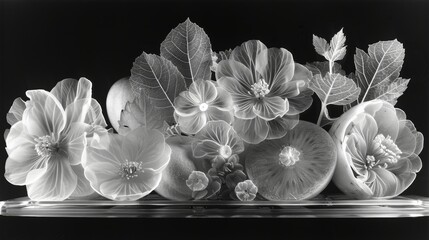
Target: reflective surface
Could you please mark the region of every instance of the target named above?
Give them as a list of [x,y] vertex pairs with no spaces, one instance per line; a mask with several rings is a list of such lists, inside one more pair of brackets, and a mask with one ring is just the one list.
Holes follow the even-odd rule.
[[152,194],[142,200],[129,202],[117,202],[103,199],[91,200],[68,200],[60,202],[41,202],[31,201],[27,198],[21,198],[0,202],[2,216],[61,217],[93,217],[108,218],[112,217],[125,218],[132,218],[136,217],[143,218],[155,217],[178,218],[196,217],[200,218],[213,217],[257,218],[270,217],[293,218],[373,218],[418,217],[429,216],[429,198],[416,196],[404,196],[386,200],[353,200],[347,199],[343,196],[320,196],[315,199],[303,201],[284,201],[280,202],[270,201],[257,201],[247,202],[214,200],[208,201],[172,201],[163,199],[157,195]]

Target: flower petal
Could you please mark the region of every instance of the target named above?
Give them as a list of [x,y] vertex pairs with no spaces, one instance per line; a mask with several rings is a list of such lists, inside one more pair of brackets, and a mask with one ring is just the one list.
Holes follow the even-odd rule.
[[188,116],[184,117],[178,116],[178,117],[177,121],[179,125],[181,130],[185,133],[190,134],[195,134],[201,130],[205,125],[207,122],[207,117],[205,113],[204,112],[200,112],[192,116]]
[[253,107],[255,114],[259,117],[267,121],[273,120],[274,119],[278,117],[282,117],[288,110],[289,106],[287,99],[283,99],[277,96],[273,96],[275,97],[265,97],[256,101],[255,105]]
[[232,111],[224,111],[219,109],[215,107],[209,107],[207,111],[206,110],[207,121],[213,121],[222,120],[228,123],[231,123],[233,120],[233,115]]
[[97,193],[101,194],[100,191],[100,185],[103,183],[116,179],[120,180],[120,176],[119,174],[120,168],[120,164],[118,163],[100,162],[94,162],[90,164],[89,164],[84,167],[84,172],[85,178],[89,181],[91,186]]
[[350,155],[350,159],[348,160],[351,160],[350,165],[352,169],[353,169],[355,173],[366,178],[368,173],[366,169],[367,144],[361,134],[356,133],[352,133],[346,137],[344,141],[345,141],[346,145],[346,152]]
[[211,102],[209,104],[210,106],[215,107],[221,110],[227,111],[228,110],[232,110],[233,103],[231,95],[225,90],[222,88],[218,87],[216,88],[217,92],[217,95],[215,99]]
[[256,97],[254,96],[245,88],[234,78],[227,77],[223,77],[218,80],[219,86],[229,92],[232,98],[233,102],[233,107],[235,116],[242,119],[251,119],[257,117],[253,110],[253,106],[256,101]]
[[278,117],[272,120],[267,122],[269,127],[269,132],[267,138],[268,139],[277,139],[282,137],[285,136],[288,131],[292,129],[298,124],[299,120],[299,115],[285,115],[282,117]]
[[[232,154],[238,154],[244,151],[244,144],[242,140],[235,131],[232,127],[230,127],[227,133],[228,140],[227,141],[227,145],[230,146],[231,150],[232,150]],[[232,155],[235,156],[237,155]]]
[[28,144],[33,145],[33,151],[35,142],[34,137],[29,134],[27,128],[23,123],[22,121],[13,125],[9,131],[7,135],[5,140],[6,144],[6,149],[8,153],[14,149],[23,145]]
[[256,71],[260,73],[267,83],[272,91],[276,91],[281,88],[291,80],[294,74],[294,67],[295,69],[293,58],[290,52],[283,48],[280,49],[276,48],[272,48],[261,51],[256,58]]
[[[305,67],[301,64],[295,63],[294,74],[291,80],[287,82],[284,84],[278,86],[278,88],[272,88],[269,94],[271,94],[274,96],[279,96],[283,98],[292,98],[298,96],[303,91],[307,90],[308,88],[308,83],[310,80],[312,76],[311,72]],[[311,93],[312,95],[312,90]]]
[[407,157],[414,153],[417,144],[415,135],[413,134],[411,129],[408,126],[407,122],[411,122],[408,120],[403,120],[399,122],[399,129],[398,136],[395,142],[397,146],[402,152],[401,156],[403,157]]
[[211,140],[221,145],[226,145],[228,142],[228,131],[231,127],[230,125],[223,121],[211,121],[206,124],[206,125],[202,130],[195,135],[195,138],[200,140],[202,141],[207,140]]
[[88,110],[87,114],[86,114],[84,122],[91,125],[96,125],[100,126],[104,128],[107,127],[107,124],[104,117],[102,113],[102,109],[100,105],[95,99],[91,99],[90,107]]
[[25,103],[21,98],[16,98],[13,103],[7,114],[7,121],[11,126],[18,122],[22,120],[22,116],[25,109],[26,108]]
[[268,125],[266,121],[258,117],[255,118],[250,120],[239,119],[238,117],[235,121],[234,120],[233,127],[234,129],[237,133],[244,141],[248,143],[255,144],[259,143],[266,139],[269,131]]
[[251,87],[256,81],[252,74],[251,70],[241,63],[237,61],[231,60],[222,60],[218,65],[218,67],[216,73],[216,79],[218,80],[222,78],[233,78],[246,90],[244,91],[248,91],[252,88]]
[[261,41],[257,40],[252,40],[245,42],[239,46],[234,49],[231,53],[230,58],[243,64],[246,68],[250,70],[252,78],[252,79],[256,79],[258,75],[256,71],[256,67],[255,67],[257,56],[263,51],[267,49],[267,48]]
[[193,155],[196,158],[203,158],[207,157],[211,159],[216,158],[219,154],[220,145],[217,141],[206,139],[208,140],[203,140],[199,142],[192,145]]
[[19,147],[15,150],[20,153],[20,157],[23,157],[23,159],[15,159],[10,157],[6,160],[4,177],[5,176],[6,180],[15,185],[24,185],[31,184],[45,174],[47,167],[47,159],[36,155],[30,151],[35,149],[30,149],[27,147]]
[[82,165],[75,165],[77,166],[72,166],[72,168],[75,173],[77,177],[77,184],[76,188],[72,194],[71,197],[78,198],[85,197],[90,195],[94,193],[94,191],[91,186],[89,181],[86,178],[84,174],[84,167],[83,169]]
[[58,139],[60,132],[64,129],[66,122],[66,116],[65,112],[60,103],[52,94],[46,91],[42,90],[32,90],[25,93],[31,99],[26,103],[27,107],[23,114],[23,122],[27,129],[30,134],[40,137],[47,135],[51,135],[52,133],[57,134],[56,139]]
[[33,200],[40,201],[61,201],[69,197],[73,192],[76,188],[77,184],[77,177],[68,161],[61,155],[53,155],[49,161],[47,169],[45,174],[44,174],[34,182],[26,186],[29,198]]
[[399,185],[398,179],[394,174],[387,170],[383,168],[373,168],[372,171],[375,172],[375,180],[369,184],[370,189],[373,191],[373,197],[391,197],[395,196],[398,190],[398,183]]
[[50,92],[60,101],[62,106],[64,109],[73,102],[78,99],[91,98],[92,94],[92,83],[88,79],[84,78],[80,78],[79,81],[68,78],[70,79],[65,79],[56,84],[56,86]]
[[198,99],[202,102],[200,103],[205,103],[213,101],[216,98],[217,94],[216,87],[212,81],[208,80],[198,80],[194,82],[190,85],[189,91],[190,93],[196,96],[198,96]]
[[84,146],[86,134],[85,133],[90,127],[88,124],[76,122],[72,124],[71,123],[69,130],[63,140],[63,143],[61,143],[67,151],[67,155],[71,165],[76,165],[81,163],[82,158],[82,154],[84,150]]
[[313,102],[313,97],[312,99],[313,92],[312,90],[307,88],[308,89],[301,90],[299,94],[300,95],[298,95],[294,97],[286,97],[289,102],[289,109],[286,114],[287,115],[296,115],[301,113],[307,110],[311,106]]
[[199,110],[198,103],[199,105],[199,101],[195,101],[196,96],[195,96],[188,91],[183,91],[174,99],[175,113],[180,116],[184,117],[191,116],[195,115]]
[[395,108],[390,103],[384,102],[383,101],[383,106],[376,112],[375,113],[373,117],[377,123],[378,129],[378,133],[382,133],[385,137],[390,136],[394,142],[395,140],[396,142],[397,135],[398,137],[399,127],[399,122],[397,117]]
[[368,148],[368,152],[371,152],[375,149],[371,149],[372,145],[372,142],[379,131],[378,128],[377,123],[374,118],[370,115],[365,113],[360,113],[362,114],[357,115],[355,119],[353,121],[353,127],[350,131],[358,134],[362,137]]

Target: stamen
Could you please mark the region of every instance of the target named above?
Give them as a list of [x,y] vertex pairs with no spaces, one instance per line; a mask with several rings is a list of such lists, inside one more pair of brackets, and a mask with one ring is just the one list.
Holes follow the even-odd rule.
[[36,141],[35,148],[36,151],[39,156],[45,157],[49,157],[51,156],[53,152],[57,151],[58,148],[56,143],[55,142],[53,137],[48,135],[40,137],[33,139]]
[[264,97],[264,96],[270,92],[268,83],[266,83],[265,79],[261,78],[258,81],[251,86],[251,90],[252,90],[254,95],[258,98]]
[[292,166],[301,159],[299,157],[301,154],[301,152],[296,149],[295,148],[290,146],[287,146],[283,148],[279,155],[279,160],[281,164],[287,167]]
[[228,159],[232,154],[232,149],[227,145],[223,145],[225,146],[221,146],[219,150],[220,157],[221,155],[223,158]]
[[120,167],[119,174],[122,178],[126,178],[128,180],[133,178],[138,177],[139,172],[142,172],[143,174],[143,170],[141,162],[131,162],[127,160],[124,162],[126,163],[122,163]]
[[206,103],[201,103],[199,106],[200,111],[204,112],[207,111],[208,107],[208,104]]

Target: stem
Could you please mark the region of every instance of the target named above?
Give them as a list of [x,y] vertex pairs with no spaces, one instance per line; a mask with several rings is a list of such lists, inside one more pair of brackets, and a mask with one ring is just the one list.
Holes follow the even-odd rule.
[[[326,107],[326,100],[328,96],[331,93],[329,92],[328,92],[324,101],[322,102],[321,109],[317,122],[317,125],[320,126],[324,113],[324,111]],[[331,77],[333,69],[333,61],[329,60],[329,72],[326,74],[329,74],[329,77]]]

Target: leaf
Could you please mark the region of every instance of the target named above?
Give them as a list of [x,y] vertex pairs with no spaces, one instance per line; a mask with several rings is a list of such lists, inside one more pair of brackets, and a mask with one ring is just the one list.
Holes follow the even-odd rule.
[[324,38],[323,38],[313,35],[313,46],[315,47],[315,51],[320,55],[325,57],[325,59],[331,62],[334,62],[343,59],[346,53],[346,46],[344,46],[346,39],[342,28],[337,34],[335,34],[331,40],[329,46],[327,42]]
[[358,102],[367,101],[380,98],[392,102],[396,102],[398,97],[402,94],[405,89],[408,81],[400,80],[403,78],[398,78],[401,70],[405,54],[405,51],[401,43],[395,39],[390,41],[381,41],[377,43],[369,45],[368,54],[361,50],[356,48],[356,53],[354,59],[356,70],[356,77],[358,86],[362,89]]
[[184,77],[188,88],[194,81],[198,79],[209,80],[211,76],[210,67],[212,63],[211,48],[210,40],[204,30],[194,23],[193,24],[188,17],[186,21],[180,24],[168,34],[165,40],[161,44],[161,56],[171,61],[177,67]]
[[397,81],[393,82],[392,83],[388,85],[384,85],[376,89],[376,94],[378,99],[384,100],[394,105],[397,103],[397,98],[399,98],[404,92],[407,88],[408,82],[409,84],[410,79],[408,79],[398,78]]
[[223,60],[228,60],[231,54],[232,50],[233,49],[229,49],[227,50],[218,52],[217,54],[216,52],[217,60],[216,62],[218,63]]
[[[329,71],[329,62],[325,61],[326,62],[319,62],[307,63],[306,66],[308,70],[312,72],[313,75],[320,74],[323,78]],[[332,72],[334,73],[338,73],[342,75],[345,75],[345,71],[343,70],[342,69],[341,65],[337,63],[334,63],[332,69],[333,67]]]
[[315,74],[313,78],[308,87],[313,90],[317,95],[325,106],[330,105],[345,105],[350,103],[356,100],[360,92],[360,88],[358,88],[353,80],[346,77],[340,74],[328,74],[323,77],[319,74]]
[[326,58],[327,58],[327,54],[329,51],[329,45],[325,39],[317,36],[315,35],[313,35],[313,46],[315,47],[315,51],[320,55],[325,57]]
[[175,97],[179,95],[179,93],[186,90],[186,84],[182,75],[176,67],[168,60],[162,57],[152,54],[146,54],[144,51],[143,54],[136,58],[136,59],[131,70],[131,75],[130,80],[132,89],[136,96],[140,96],[144,94],[153,106],[155,113],[160,116],[161,119],[171,125],[175,122],[173,115],[174,111],[174,105],[173,105]]
[[139,127],[143,127],[160,130],[161,132],[165,132],[167,128],[165,124],[164,117],[157,112],[155,108],[151,105],[149,100],[144,94],[140,94],[140,96],[134,98],[132,102],[127,102],[124,108],[121,112],[119,123],[119,127],[118,132],[122,135],[126,135],[130,131],[135,129]]

